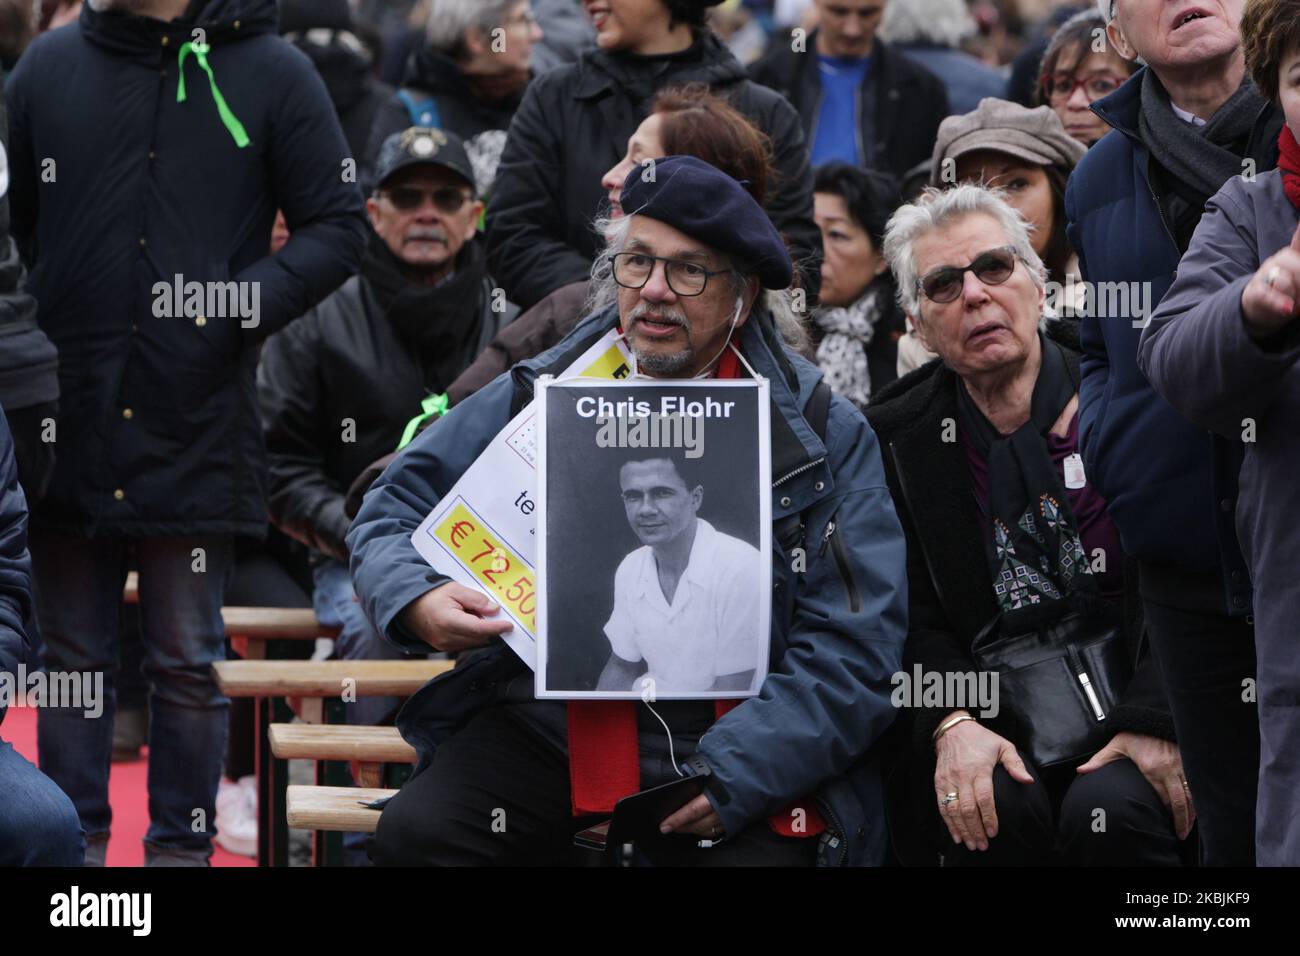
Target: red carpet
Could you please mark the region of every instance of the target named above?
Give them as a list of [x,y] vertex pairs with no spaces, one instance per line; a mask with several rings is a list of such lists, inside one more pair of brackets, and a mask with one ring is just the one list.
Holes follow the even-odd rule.
[[[107,854],[107,865],[113,867],[134,867],[143,865],[144,855],[142,840],[148,826],[147,781],[147,747],[143,758],[133,762],[112,764],[109,796],[113,814],[112,833]],[[2,728],[4,738],[29,760],[37,764],[37,710],[25,707],[10,707],[6,713]],[[226,867],[255,866],[255,860],[229,853],[217,846],[211,861],[213,866]]]

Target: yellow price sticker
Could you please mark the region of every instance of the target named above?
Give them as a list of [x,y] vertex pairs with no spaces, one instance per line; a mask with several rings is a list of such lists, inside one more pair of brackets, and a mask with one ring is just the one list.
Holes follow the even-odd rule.
[[526,562],[500,541],[483,522],[463,504],[457,504],[434,529],[434,535],[478,582],[490,593],[495,595],[504,608],[526,625],[530,632],[536,632],[536,582]]
[[609,379],[624,379],[631,373],[627,363],[617,346],[612,346],[597,359],[579,375],[585,377]]

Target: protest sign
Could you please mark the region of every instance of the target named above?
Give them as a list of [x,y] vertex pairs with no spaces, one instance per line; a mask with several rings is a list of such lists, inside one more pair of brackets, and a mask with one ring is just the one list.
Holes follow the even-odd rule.
[[[413,546],[434,569],[465,585],[480,590],[497,602],[515,627],[503,639],[531,667],[535,667],[535,629],[536,607],[535,540],[537,490],[535,401],[526,406],[494,439],[421,524],[412,537]],[[614,380],[629,375],[629,352],[613,328],[562,373],[561,378],[577,375]]]
[[709,699],[754,696],[766,676],[770,638],[771,590],[770,448],[768,384],[760,380],[659,381],[598,381],[573,378],[539,382],[537,391],[539,452],[536,694],[540,698]]

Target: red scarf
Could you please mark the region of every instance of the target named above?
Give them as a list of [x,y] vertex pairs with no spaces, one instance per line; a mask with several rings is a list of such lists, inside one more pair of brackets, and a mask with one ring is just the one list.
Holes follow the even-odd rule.
[[1288,125],[1284,124],[1279,139],[1280,156],[1278,166],[1282,173],[1284,190],[1287,197],[1296,208],[1300,209],[1300,146]]
[[[572,811],[575,816],[611,813],[618,799],[640,791],[639,759],[636,702],[625,700],[601,701],[573,700],[567,706]],[[771,829],[784,836],[812,837],[825,830],[825,823],[811,802],[805,798],[768,819]],[[727,349],[718,364],[716,378],[740,378],[740,363],[735,350]],[[736,700],[716,700],[714,704],[717,718],[744,702]],[[802,825],[797,833],[793,827],[797,820]],[[805,811],[798,815],[795,808]]]

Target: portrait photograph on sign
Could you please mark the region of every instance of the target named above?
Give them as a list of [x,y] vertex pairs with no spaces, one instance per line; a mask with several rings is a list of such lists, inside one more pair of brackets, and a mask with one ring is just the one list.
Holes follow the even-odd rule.
[[768,399],[766,383],[752,380],[656,383],[573,379],[538,382],[539,440],[538,593],[536,691],[538,697],[614,699],[710,699],[754,696],[766,676],[769,649],[771,588]]

